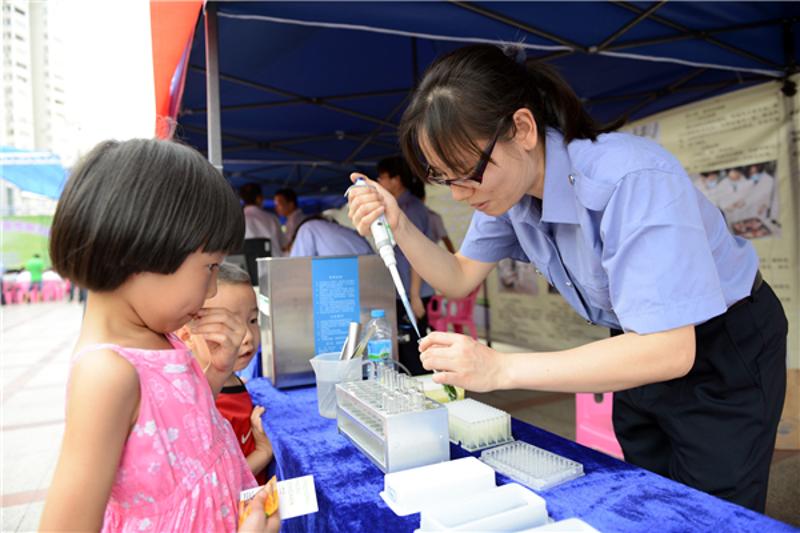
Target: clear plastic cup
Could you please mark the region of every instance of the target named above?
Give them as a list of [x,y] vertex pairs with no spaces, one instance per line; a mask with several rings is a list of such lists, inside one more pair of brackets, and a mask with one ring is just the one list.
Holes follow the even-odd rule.
[[340,353],[332,352],[318,355],[310,360],[316,379],[319,415],[328,418],[336,419],[336,405],[335,384],[350,381],[356,381],[362,379],[362,358],[356,358],[343,361],[339,359]]

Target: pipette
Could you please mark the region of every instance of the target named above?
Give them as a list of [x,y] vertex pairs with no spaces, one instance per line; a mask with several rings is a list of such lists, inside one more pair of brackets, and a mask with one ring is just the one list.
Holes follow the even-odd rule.
[[[418,338],[421,338],[415,315],[412,309],[400,275],[397,268],[397,262],[394,250],[395,241],[389,225],[384,216],[380,215],[370,226],[372,236],[379,254],[385,264],[391,275],[397,292],[401,300],[407,315],[416,333]],[[368,186],[367,182],[362,178],[358,178],[352,187]],[[345,193],[346,197],[349,192],[350,188]]]
[[[396,243],[393,236],[391,229],[384,215],[380,215],[370,226],[372,236],[379,254],[390,272],[397,292],[400,297],[407,315],[417,335],[417,339],[421,339],[415,315],[412,309],[401,278],[397,269],[397,263],[393,248]],[[455,388],[451,385],[442,385],[452,401],[457,398],[457,394]],[[363,178],[358,178],[352,186],[345,193],[346,197],[352,187],[358,187],[369,186]]]

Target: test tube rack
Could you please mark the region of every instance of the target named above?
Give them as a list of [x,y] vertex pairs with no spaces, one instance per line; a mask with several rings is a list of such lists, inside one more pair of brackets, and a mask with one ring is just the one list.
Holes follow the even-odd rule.
[[347,438],[385,473],[393,472],[449,460],[450,454],[447,410],[442,405],[427,398],[420,384],[413,378],[397,372],[385,365],[377,365],[377,375],[372,379],[336,384],[337,410],[337,425],[339,432]]
[[495,471],[535,490],[540,491],[546,490],[560,484],[577,478],[583,475],[583,465],[525,442],[516,441],[507,444],[483,451],[480,460],[492,467]]
[[444,404],[448,411],[450,441],[471,452],[507,443],[514,440],[511,433],[511,418],[509,414],[501,410],[481,402],[469,398]]

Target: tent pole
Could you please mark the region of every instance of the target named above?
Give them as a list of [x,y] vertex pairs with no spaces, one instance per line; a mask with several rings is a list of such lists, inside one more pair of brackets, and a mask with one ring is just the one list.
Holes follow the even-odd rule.
[[222,171],[222,150],[219,81],[218,46],[217,17],[217,6],[215,2],[207,2],[205,6],[206,87],[207,97],[207,129],[208,159],[215,168]]
[[596,46],[596,50],[605,50],[609,45],[642,21],[648,17],[667,2],[667,0],[662,0],[661,2],[655,3],[619,29],[610,36],[606,38],[603,42]]

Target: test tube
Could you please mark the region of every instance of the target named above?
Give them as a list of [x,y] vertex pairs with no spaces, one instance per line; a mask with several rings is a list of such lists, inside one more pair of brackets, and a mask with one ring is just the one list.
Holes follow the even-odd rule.
[[383,392],[381,396],[381,409],[384,411],[389,412],[390,408],[390,393],[387,392]]
[[412,392],[412,404],[414,410],[424,410],[424,404],[425,398],[424,394],[417,391]]

